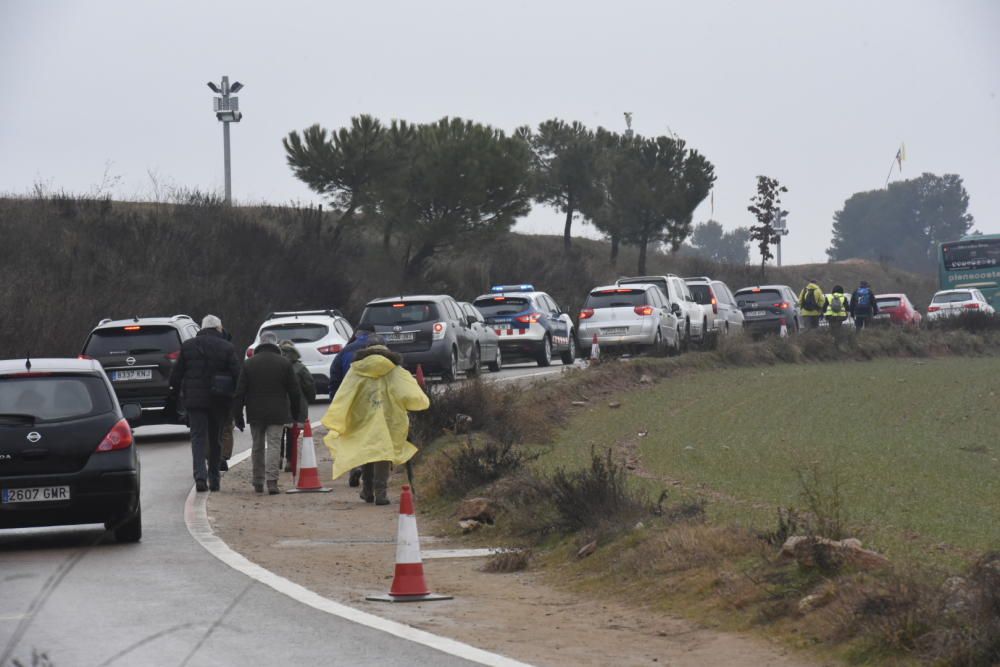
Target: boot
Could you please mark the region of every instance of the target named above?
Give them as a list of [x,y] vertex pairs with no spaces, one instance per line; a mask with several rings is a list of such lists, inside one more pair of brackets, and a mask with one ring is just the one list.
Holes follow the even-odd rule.
[[352,469],[350,473],[348,482],[350,487],[354,488],[359,487],[361,483],[362,471],[362,467],[357,467]]
[[277,480],[268,480],[267,483],[267,491],[269,495],[276,495],[280,493]]
[[263,484],[255,483],[253,486],[255,493],[259,494],[263,494],[264,490],[264,486]]
[[363,489],[358,496],[367,503],[371,503],[375,502],[375,497],[370,489]]
[[386,494],[379,494],[374,499],[374,504],[378,506],[382,506],[391,504]]
[[209,491],[207,482],[203,479],[196,479],[196,491],[200,493],[201,492],[205,492]]
[[224,472],[229,470],[229,468],[228,463],[226,459],[221,459],[219,468],[220,472]]

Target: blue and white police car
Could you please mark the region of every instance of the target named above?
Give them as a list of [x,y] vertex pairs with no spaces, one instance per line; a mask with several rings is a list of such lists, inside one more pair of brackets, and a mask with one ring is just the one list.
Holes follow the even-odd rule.
[[559,355],[564,365],[573,363],[576,353],[574,325],[570,316],[561,309],[553,298],[544,292],[536,291],[532,284],[492,286],[490,293],[479,296],[473,304],[483,315],[487,325],[493,328],[499,337],[500,346],[504,360],[516,359],[536,361],[539,366],[549,366],[554,355]]

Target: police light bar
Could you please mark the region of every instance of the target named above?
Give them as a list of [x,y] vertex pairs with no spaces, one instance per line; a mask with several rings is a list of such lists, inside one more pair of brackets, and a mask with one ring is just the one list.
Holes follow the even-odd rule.
[[534,286],[530,284],[522,284],[518,285],[504,285],[494,286],[490,289],[493,293],[516,292],[531,292],[535,291]]

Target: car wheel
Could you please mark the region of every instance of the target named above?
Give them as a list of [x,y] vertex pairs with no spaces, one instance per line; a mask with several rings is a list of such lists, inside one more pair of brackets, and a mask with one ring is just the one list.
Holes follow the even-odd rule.
[[489,370],[492,372],[499,372],[502,368],[502,352],[498,344],[497,347],[494,361],[490,362],[488,365]]
[[450,364],[449,368],[443,373],[442,378],[445,382],[454,382],[457,378],[459,370],[458,356],[457,351],[453,348],[451,355]]
[[681,340],[681,344],[680,351],[684,352],[688,350],[691,340],[691,332],[690,321],[686,320],[683,334]]
[[115,540],[120,543],[135,543],[141,541],[142,533],[141,506],[138,506],[135,513],[113,528]]
[[662,354],[663,350],[662,332],[658,329],[655,336],[653,343],[650,349],[650,352],[655,355]]
[[471,367],[467,370],[467,374],[469,377],[478,375],[481,367],[481,352],[478,345],[474,349]]
[[568,349],[561,353],[561,360],[564,365],[570,365],[574,363],[576,356],[576,350],[575,333],[571,331],[569,337]]
[[543,341],[543,347],[537,359],[538,366],[545,367],[550,366],[552,359],[552,347],[550,338],[546,336]]

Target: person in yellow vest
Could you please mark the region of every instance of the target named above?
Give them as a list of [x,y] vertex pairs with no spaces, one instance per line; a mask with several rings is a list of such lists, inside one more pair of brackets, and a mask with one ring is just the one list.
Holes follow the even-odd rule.
[[799,293],[799,302],[800,312],[807,329],[815,329],[819,327],[820,319],[825,312],[826,304],[826,300],[825,295],[815,279],[810,279],[809,284]]
[[832,331],[836,332],[842,326],[849,314],[849,303],[850,299],[844,293],[844,288],[840,285],[835,285],[832,293],[826,300],[826,308],[825,317]]
[[330,431],[323,440],[334,458],[332,479],[336,479],[356,467],[364,465],[361,498],[380,506],[389,504],[387,489],[390,464],[404,464],[418,451],[407,439],[409,428],[409,412],[426,410],[431,403],[412,375],[401,366],[402,356],[381,345],[373,345],[358,351],[321,423]]

